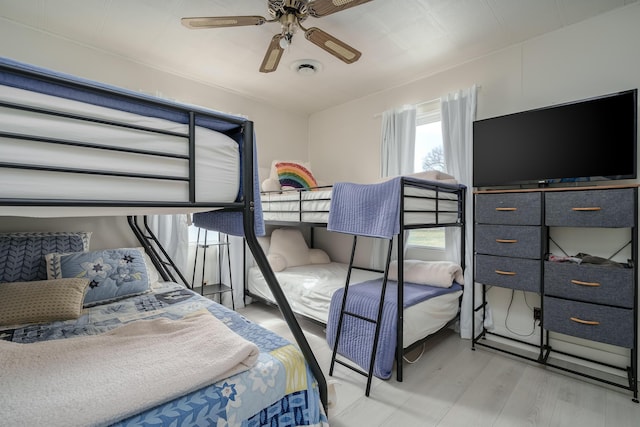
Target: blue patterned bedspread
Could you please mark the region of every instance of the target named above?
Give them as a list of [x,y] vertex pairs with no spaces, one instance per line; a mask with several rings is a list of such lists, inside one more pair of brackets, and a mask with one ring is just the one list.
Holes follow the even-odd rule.
[[249,370],[143,412],[113,425],[120,426],[247,426],[329,426],[320,400],[317,384],[297,347],[281,337],[251,322],[239,314],[176,284],[167,282],[157,285],[153,292],[86,309],[83,315],[75,320],[36,325],[31,325],[0,331],[0,339],[21,343],[26,343],[102,333],[136,320],[163,317],[171,319],[179,319],[190,313],[205,308],[243,338],[255,343],[260,348],[260,355],[255,366]]

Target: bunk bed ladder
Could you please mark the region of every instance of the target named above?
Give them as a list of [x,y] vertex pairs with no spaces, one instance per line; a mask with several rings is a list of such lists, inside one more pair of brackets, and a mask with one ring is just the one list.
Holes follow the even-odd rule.
[[188,288],[192,289],[192,284],[188,282],[149,227],[148,222],[148,218],[145,214],[143,221],[144,229],[139,225],[139,216],[127,216],[129,225],[136,237],[143,247],[164,281],[170,281],[180,283],[173,274],[172,271],[177,275],[182,283]]
[[[380,327],[382,319],[384,300],[386,291],[389,266],[391,258],[393,239],[389,239],[389,244],[381,291],[380,299],[377,312],[377,317],[373,319],[346,310],[346,304],[348,295],[349,283],[354,261],[357,242],[357,236],[354,235],[351,255],[346,280],[337,327],[335,341],[333,347],[329,375],[333,375],[333,371],[336,363],[346,367],[362,375],[367,377],[365,396],[369,397],[372,380],[380,332]],[[344,360],[338,359],[337,357],[344,316],[346,315],[370,323],[375,324],[374,340],[373,341],[368,372],[366,372],[358,367],[351,364]]]

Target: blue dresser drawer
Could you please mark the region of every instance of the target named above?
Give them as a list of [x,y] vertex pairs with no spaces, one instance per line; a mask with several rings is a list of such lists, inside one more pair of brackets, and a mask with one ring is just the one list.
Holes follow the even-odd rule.
[[544,265],[544,272],[545,294],[558,297],[562,297],[586,302],[597,303],[629,308],[634,308],[634,285],[635,269],[583,264],[560,263],[547,261]]
[[635,214],[634,189],[622,189],[592,190],[552,192],[546,194],[545,221],[546,226],[582,227],[614,227],[621,228],[634,226]]
[[542,265],[540,260],[523,259],[493,256],[483,255],[476,255],[475,259],[476,263],[475,268],[475,281],[483,284],[538,293],[541,291]]
[[543,311],[544,329],[590,340],[632,349],[634,340],[634,329],[635,321],[632,309],[619,308],[580,302],[545,296],[543,300],[544,313]]
[[520,225],[542,225],[542,193],[536,192],[530,193],[511,193],[489,194],[477,194],[475,201],[475,218],[476,223],[491,224]]
[[475,231],[475,248],[477,253],[491,255],[506,256],[522,258],[539,259],[542,257],[542,228],[538,226],[518,226],[477,224]]

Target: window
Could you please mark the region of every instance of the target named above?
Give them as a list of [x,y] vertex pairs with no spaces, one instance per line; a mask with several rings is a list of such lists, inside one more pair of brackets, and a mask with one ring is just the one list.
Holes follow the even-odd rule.
[[[414,163],[414,172],[419,172],[427,170],[434,170],[445,171],[445,167],[442,137],[440,106],[440,100],[430,102],[418,105],[416,119],[416,133]],[[432,228],[434,229],[411,230],[407,241],[408,245],[428,248],[445,249],[445,233],[444,228]]]

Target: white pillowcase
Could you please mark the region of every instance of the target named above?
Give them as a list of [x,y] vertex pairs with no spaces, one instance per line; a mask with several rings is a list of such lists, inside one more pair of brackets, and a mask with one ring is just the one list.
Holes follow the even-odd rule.
[[331,262],[329,257],[326,252],[320,249],[309,249],[305,240],[300,230],[295,228],[282,228],[273,230],[270,240],[270,244],[268,248],[267,257],[271,266],[274,271],[281,271],[287,268],[305,265],[316,264],[322,264]]
[[287,268],[287,264],[286,260],[282,255],[278,254],[269,254],[268,256],[267,254],[267,259],[273,271],[277,272],[285,270]]
[[[446,261],[433,261],[411,260],[405,260],[404,263],[403,277],[405,282],[448,288],[452,286],[454,281],[460,284],[464,284],[464,278],[462,268],[457,263]],[[390,263],[388,277],[391,280],[398,281],[398,264],[396,259]]]
[[311,248],[313,249],[309,249],[309,253],[310,263],[313,264],[327,264],[331,262],[331,261],[328,255],[324,250],[315,248]]
[[285,260],[286,264],[285,268],[295,266],[306,265],[310,263],[308,247],[299,229],[287,229],[283,228],[274,230],[271,235],[271,242],[269,250],[269,255],[279,255]]
[[263,181],[261,186],[262,190],[262,191],[269,192],[279,192],[281,189],[280,181],[276,179],[268,178]]

